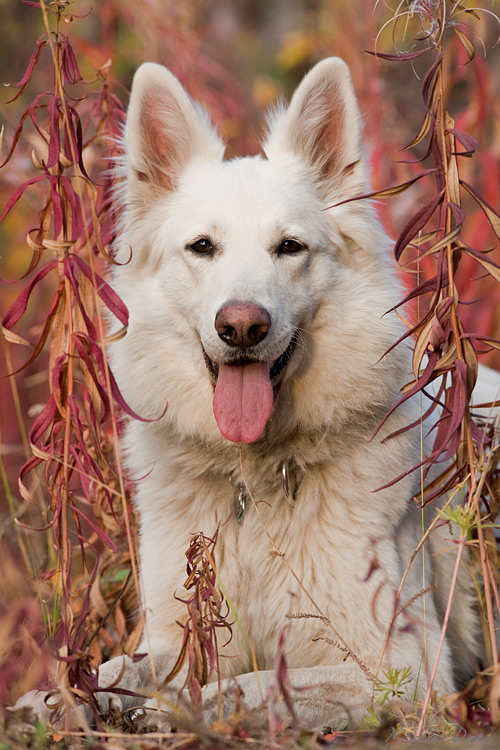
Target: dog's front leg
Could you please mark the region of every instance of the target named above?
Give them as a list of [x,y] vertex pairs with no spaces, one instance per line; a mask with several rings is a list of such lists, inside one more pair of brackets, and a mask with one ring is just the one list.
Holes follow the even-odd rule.
[[[354,727],[360,723],[372,702],[373,683],[366,677],[357,665],[343,664],[334,666],[289,669],[287,675],[289,693],[296,718],[312,727],[328,724],[337,728]],[[236,711],[247,710],[251,721],[262,725],[271,714],[283,718],[287,716],[293,719],[277,680],[277,673],[273,670],[245,674],[223,680],[219,686],[216,681],[203,688],[203,718],[206,724],[211,724],[219,718],[228,717]],[[164,700],[155,698],[146,702],[144,706],[145,714],[143,718],[145,725],[168,730],[177,720],[172,714],[170,696],[166,695]],[[178,714],[177,718],[182,724],[182,714]]]
[[[100,666],[98,672],[99,689],[96,694],[99,711],[105,717],[111,713],[118,713],[141,706],[155,693],[165,690],[164,683],[176,660],[176,655],[172,653],[160,653],[153,655],[147,655],[137,662],[128,656],[116,657]],[[53,691],[32,690],[21,697],[10,711],[22,711],[28,720],[34,723],[38,722],[49,723],[53,712],[63,704],[71,711],[71,722],[81,726],[85,724],[91,725],[95,722],[92,710],[89,706],[76,706],[76,701],[65,691],[56,687]],[[169,691],[176,694],[184,683],[185,677],[185,668],[169,685]]]

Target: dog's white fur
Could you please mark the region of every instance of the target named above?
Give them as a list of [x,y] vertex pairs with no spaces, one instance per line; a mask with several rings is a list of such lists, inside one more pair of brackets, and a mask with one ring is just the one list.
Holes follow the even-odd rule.
[[[411,565],[397,604],[394,597],[422,534],[422,515],[412,497],[419,492],[420,472],[413,472],[386,490],[375,491],[420,461],[420,428],[383,442],[383,436],[417,420],[422,408],[418,399],[399,408],[373,440],[374,429],[399,396],[411,370],[409,349],[404,345],[383,356],[403,331],[395,314],[385,314],[403,295],[389,255],[390,244],[368,200],[334,205],[370,189],[361,144],[361,121],[347,65],[335,57],[318,64],[303,80],[289,105],[272,114],[264,156],[223,161],[224,146],[206,117],[167,69],[147,62],[135,75],[126,128],[126,179],[119,194],[122,208],[113,285],[130,310],[130,323],[126,336],[112,345],[112,366],[126,401],[149,422],[128,420],[124,440],[129,475],[136,481],[136,503],[141,525],[140,566],[147,635],[140,649],[150,656],[134,665],[130,659],[114,660],[101,668],[101,681],[109,685],[125,667],[120,686],[152,691],[151,658],[160,687],[179,653],[186,612],[182,599],[187,549],[193,532],[212,536],[221,521],[215,553],[221,585],[238,619],[230,644],[221,647],[220,670],[227,711],[231,705],[232,677],[242,686],[247,706],[259,706],[273,680],[278,638],[286,625],[285,652],[293,688],[299,714],[309,722],[359,722],[370,704],[374,686],[368,672],[384,680],[383,669],[411,667],[413,678],[407,694],[422,696],[435,658],[455,555],[448,526],[437,528]],[[301,334],[262,436],[249,444],[235,444],[223,438],[213,414],[213,386],[202,349],[216,363],[225,363],[232,353],[213,326],[218,310],[232,301],[257,304],[268,311],[272,325],[267,337],[251,351],[257,359],[273,363],[287,347],[295,330]],[[461,572],[435,683],[436,690],[448,693],[473,672],[482,651],[468,571]],[[267,529],[285,558],[275,555],[258,514],[250,503],[239,525],[234,512],[235,487],[246,481]],[[331,625],[316,617],[286,619],[289,613],[319,614],[287,567],[291,567]],[[281,463],[286,462],[296,491],[293,502],[284,496]],[[276,252],[285,239],[298,240],[305,248],[293,254]],[[204,255],[192,249],[194,241],[209,238],[216,252]],[[399,610],[385,654],[382,649],[395,606]],[[217,684],[204,688],[209,717]],[[251,651],[260,672],[254,675]],[[180,689],[185,672],[173,684]],[[433,591],[415,596],[435,583]]]

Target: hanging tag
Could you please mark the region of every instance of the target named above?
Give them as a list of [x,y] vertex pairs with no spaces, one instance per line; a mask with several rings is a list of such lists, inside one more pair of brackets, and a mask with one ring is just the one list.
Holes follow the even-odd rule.
[[248,498],[247,492],[244,484],[240,483],[236,485],[234,497],[234,509],[235,515],[237,522],[241,525],[243,521],[244,514],[246,510]]
[[283,461],[280,468],[282,477],[282,482],[284,494],[288,504],[292,507],[294,506],[295,494],[295,488],[292,489],[290,481],[289,469],[288,465],[288,461]]

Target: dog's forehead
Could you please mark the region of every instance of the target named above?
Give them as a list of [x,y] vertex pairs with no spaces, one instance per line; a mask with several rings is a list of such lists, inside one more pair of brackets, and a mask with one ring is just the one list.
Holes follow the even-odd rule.
[[315,226],[324,206],[316,187],[303,167],[293,162],[272,162],[260,157],[245,157],[218,163],[194,163],[187,169],[179,189],[179,203],[189,196],[191,215],[201,222],[222,227],[249,226],[296,225]]

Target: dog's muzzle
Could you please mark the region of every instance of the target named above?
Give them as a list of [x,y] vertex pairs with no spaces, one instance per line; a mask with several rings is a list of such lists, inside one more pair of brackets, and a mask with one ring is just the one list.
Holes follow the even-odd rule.
[[298,331],[295,331],[287,347],[275,361],[269,362],[246,356],[243,348],[235,358],[225,362],[214,362],[203,349],[204,357],[207,369],[215,386],[213,405],[215,418],[223,436],[232,442],[250,443],[258,439],[263,432],[268,420],[286,368],[292,357],[298,341]]

